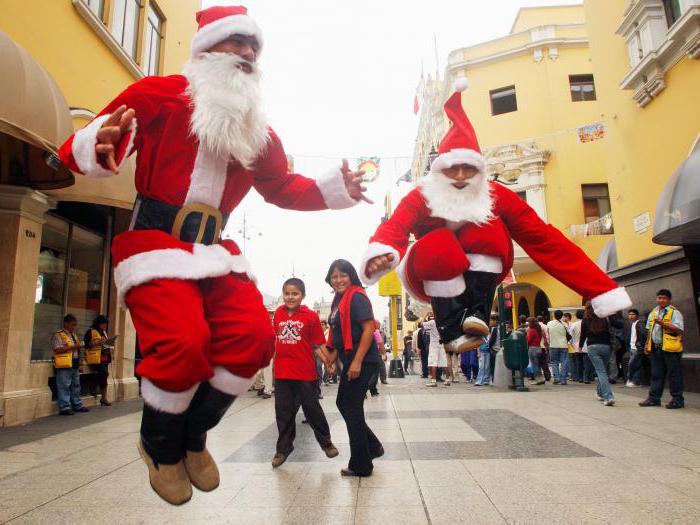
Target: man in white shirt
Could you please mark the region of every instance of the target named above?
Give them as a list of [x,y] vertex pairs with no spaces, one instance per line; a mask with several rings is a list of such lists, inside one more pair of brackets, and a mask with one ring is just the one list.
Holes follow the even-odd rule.
[[554,379],[554,384],[566,385],[568,374],[568,340],[570,337],[566,325],[562,322],[563,312],[557,309],[554,313],[554,320],[547,322],[547,331],[549,339],[550,356]]

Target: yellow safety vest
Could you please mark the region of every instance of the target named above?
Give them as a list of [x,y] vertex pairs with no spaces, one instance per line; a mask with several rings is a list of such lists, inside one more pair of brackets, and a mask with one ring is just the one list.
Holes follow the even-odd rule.
[[[66,351],[54,350],[54,367],[58,369],[72,368],[73,361],[72,357],[74,352],[71,350]],[[61,330],[56,333],[61,339],[64,346],[72,346],[76,344],[76,342],[65,330]]]
[[[101,363],[102,345],[91,347],[86,349],[86,361],[88,365],[97,365]],[[102,339],[102,335],[95,329],[90,329],[90,341],[93,342]]]
[[[668,332],[662,327],[662,350],[668,352],[683,352],[682,339],[682,334],[672,334]],[[657,322],[655,316],[652,320],[652,325],[647,338],[646,347],[646,352],[651,352],[653,343],[652,340],[652,335],[654,326]],[[663,319],[666,322],[671,322],[675,308],[670,305]],[[658,312],[658,308],[654,308],[651,315]]]

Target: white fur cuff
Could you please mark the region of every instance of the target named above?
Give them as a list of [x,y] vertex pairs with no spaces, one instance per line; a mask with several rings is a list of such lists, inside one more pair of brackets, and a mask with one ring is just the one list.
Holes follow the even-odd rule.
[[124,305],[124,297],[130,289],[155,279],[182,279],[197,280],[225,275],[230,272],[247,275],[249,279],[255,281],[248,260],[242,255],[233,255],[221,245],[208,245],[195,244],[192,253],[186,250],[172,248],[155,250],[135,254],[121,261],[114,270],[115,284],[117,288],[120,304]]
[[435,172],[441,172],[445,169],[458,164],[466,164],[474,166],[476,168],[483,174],[485,173],[485,164],[484,157],[477,151],[469,149],[453,149],[451,151],[438,155],[432,163],[430,171]]
[[[363,257],[359,267],[360,273],[360,277],[363,283],[369,286],[378,282],[380,278],[394,270],[400,264],[400,257],[398,251],[393,247],[377,242],[371,242],[363,256]],[[389,254],[393,255],[394,259],[391,263],[391,267],[388,269],[377,273],[370,278],[366,274],[366,268],[369,261],[375,257]]]
[[596,315],[602,318],[609,316],[617,312],[632,306],[632,302],[624,287],[619,287],[594,297],[591,301],[592,306]]
[[246,392],[255,379],[255,375],[250,378],[245,378],[237,376],[222,367],[215,367],[214,372],[214,377],[209,382],[211,386],[220,391],[230,395],[238,396]]
[[439,297],[446,298],[455,297],[463,293],[466,289],[466,284],[463,275],[461,274],[452,279],[443,281],[435,281],[427,280],[423,282],[424,289],[427,295],[431,297]]
[[340,169],[335,168],[316,180],[316,184],[323,197],[326,206],[330,209],[345,209],[356,205],[357,201],[350,196],[347,191],[343,175]]
[[159,411],[174,414],[182,414],[188,409],[198,387],[199,383],[184,391],[180,392],[172,392],[164,390],[158,387],[146,378],[143,378],[141,384],[141,394],[146,404]]
[[[76,164],[82,173],[91,178],[105,178],[115,175],[112,171],[104,168],[97,160],[97,155],[95,149],[97,142],[96,136],[103,123],[110,117],[109,113],[96,118],[85,127],[74,134],[72,149],[72,153]],[[124,156],[116,167],[121,168],[130,153],[133,146],[137,129],[136,117],[131,122],[129,133],[129,141]]]

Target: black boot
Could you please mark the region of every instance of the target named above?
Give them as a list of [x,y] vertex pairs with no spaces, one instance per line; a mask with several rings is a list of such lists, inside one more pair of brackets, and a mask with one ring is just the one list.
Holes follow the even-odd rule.
[[431,300],[434,315],[440,339],[440,343],[444,345],[447,352],[464,352],[482,345],[483,337],[467,336],[464,335],[462,326],[465,316],[465,307],[460,300],[462,297],[442,298],[438,297]]
[[[471,323],[475,326],[475,333],[481,335],[488,335],[489,331],[488,326],[492,307],[496,289],[498,285],[498,274],[487,272],[469,271],[464,273],[464,277],[466,285],[466,289],[459,299],[464,307],[464,314],[463,327],[466,333],[471,333],[471,331],[467,326],[469,318],[473,318]],[[485,330],[479,328],[481,325],[481,321]]]
[[183,448],[185,433],[185,414],[172,414],[158,411],[144,403],[140,436],[139,451],[148,468],[150,483],[155,492],[166,501],[174,505],[180,505],[190,500],[192,495],[192,488],[183,461]]
[[235,396],[224,393],[214,388],[208,383],[202,383],[194,397],[187,414],[186,432],[184,444],[185,456],[185,467],[193,485],[203,491],[211,491],[218,487],[220,478],[216,464],[206,448],[206,433],[220,422],[227,410],[235,400]]

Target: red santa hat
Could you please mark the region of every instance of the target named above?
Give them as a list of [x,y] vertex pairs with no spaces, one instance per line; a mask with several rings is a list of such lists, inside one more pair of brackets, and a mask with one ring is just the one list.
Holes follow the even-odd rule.
[[454,85],[455,91],[445,104],[444,109],[452,125],[440,143],[437,156],[431,165],[431,172],[438,172],[458,164],[466,164],[471,165],[478,169],[481,173],[485,173],[485,161],[480,149],[475,131],[464,110],[462,104],[461,92],[467,89],[468,85],[467,79],[462,77],[457,80]]
[[198,23],[198,30],[192,41],[191,52],[193,56],[205,51],[220,42],[236,34],[249,36],[255,38],[260,49],[263,45],[262,32],[254,20],[249,16],[245,7],[241,6],[214,6],[200,11],[195,15]]

